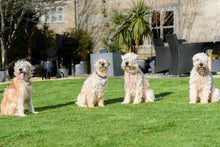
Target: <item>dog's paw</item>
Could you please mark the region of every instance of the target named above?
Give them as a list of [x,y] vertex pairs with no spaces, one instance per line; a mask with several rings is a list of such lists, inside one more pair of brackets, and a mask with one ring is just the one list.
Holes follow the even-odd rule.
[[201,101],[201,104],[208,104],[208,101]]
[[40,113],[36,111],[32,112],[34,114]]
[[86,105],[82,105],[79,107],[89,107]]
[[19,114],[17,116],[24,117],[28,116],[24,114]]
[[87,106],[90,108],[94,108],[96,106]]
[[101,107],[105,107],[105,105],[104,104],[100,104],[97,106]]
[[213,100],[210,102],[215,103],[219,102],[219,100]]
[[133,102],[134,105],[140,104],[140,102]]
[[192,104],[196,104],[196,102],[195,101],[191,101],[188,103]]
[[23,117],[28,116],[26,115],[22,112],[18,112],[13,115]]
[[120,104],[129,104],[129,102],[127,102],[124,101]]

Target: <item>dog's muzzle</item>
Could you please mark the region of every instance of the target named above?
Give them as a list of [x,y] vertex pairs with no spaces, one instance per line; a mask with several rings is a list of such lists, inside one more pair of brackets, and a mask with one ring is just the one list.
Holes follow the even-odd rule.
[[203,63],[200,63],[198,66],[199,70],[204,72],[206,69],[206,68]]
[[20,72],[19,79],[22,80],[24,79],[25,75],[25,73],[24,72]]
[[20,75],[19,73],[19,79],[23,80],[25,76],[25,71],[24,73],[22,68],[19,68]]
[[104,69],[106,68],[106,64],[105,63],[101,63],[101,68]]
[[125,67],[129,67],[129,62],[125,62]]

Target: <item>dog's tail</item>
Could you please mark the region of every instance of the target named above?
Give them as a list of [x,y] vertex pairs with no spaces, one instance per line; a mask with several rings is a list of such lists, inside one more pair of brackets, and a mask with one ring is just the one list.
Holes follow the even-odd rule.
[[162,99],[161,95],[159,98],[155,98],[155,101],[158,101]]

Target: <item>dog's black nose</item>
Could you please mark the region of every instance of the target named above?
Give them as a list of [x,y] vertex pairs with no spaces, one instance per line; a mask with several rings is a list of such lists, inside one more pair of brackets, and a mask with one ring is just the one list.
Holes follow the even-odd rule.
[[102,68],[104,65],[105,67],[105,63],[101,63]]
[[203,67],[204,64],[202,63],[198,64],[201,66],[199,67]]
[[19,68],[20,73],[23,69],[21,68]]
[[127,62],[125,62],[125,64],[127,67],[129,63]]

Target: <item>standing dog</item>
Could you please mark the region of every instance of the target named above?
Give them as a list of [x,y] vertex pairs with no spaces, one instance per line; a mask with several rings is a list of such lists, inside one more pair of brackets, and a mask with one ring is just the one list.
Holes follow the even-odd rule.
[[108,84],[108,80],[107,76],[108,76],[109,65],[110,65],[109,61],[108,61],[104,59],[101,59],[96,62],[95,63],[96,70],[91,76],[90,75],[86,81],[85,81],[80,94],[78,95],[76,104],[80,107],[93,107],[96,105],[103,107],[104,107],[104,96],[106,92]]
[[9,87],[5,89],[3,96],[3,99],[1,105],[1,115],[9,115],[26,116],[24,113],[24,105],[25,103],[28,104],[29,111],[32,113],[39,113],[35,111],[34,112],[34,108],[32,102],[33,88],[32,84],[30,80],[31,76],[31,64],[28,62],[24,60],[20,60],[15,63],[14,72],[15,77],[12,81],[12,83]]
[[125,93],[125,97],[123,102],[121,103],[124,104],[129,104],[132,100],[133,102],[133,104],[139,104],[143,101],[147,103],[148,102],[154,102],[155,100],[154,92],[153,91],[147,79],[144,75],[139,68],[138,64],[136,60],[138,56],[136,54],[132,53],[128,53],[122,56],[122,62],[121,66],[124,71],[125,71],[124,78],[125,84],[124,82]]
[[208,60],[209,60],[208,56],[204,53],[197,53],[197,54],[193,56],[193,68],[190,75],[190,82],[189,80],[190,86],[190,104],[193,104],[199,101],[203,104],[207,104],[208,102],[209,101],[214,102],[218,102],[220,99],[220,94],[219,89],[215,88],[213,77],[208,67]]

